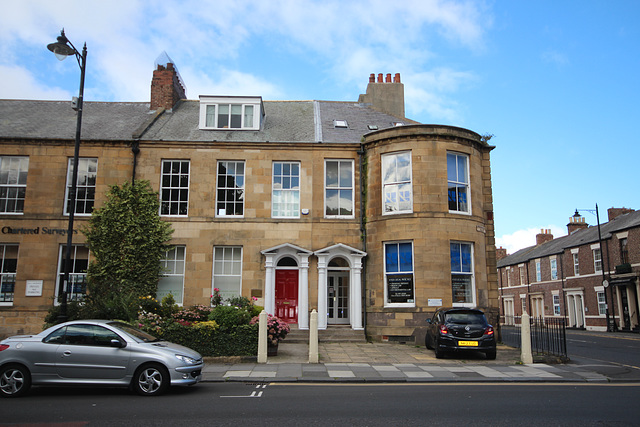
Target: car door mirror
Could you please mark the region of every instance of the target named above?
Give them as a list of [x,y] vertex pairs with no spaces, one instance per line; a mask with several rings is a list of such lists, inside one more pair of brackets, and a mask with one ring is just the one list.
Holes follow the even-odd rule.
[[119,348],[124,348],[126,345],[126,343],[116,339],[112,339],[110,342],[110,346],[112,347]]
[[432,322],[432,319],[428,318],[427,320],[426,318],[426,322],[429,324],[433,323]]

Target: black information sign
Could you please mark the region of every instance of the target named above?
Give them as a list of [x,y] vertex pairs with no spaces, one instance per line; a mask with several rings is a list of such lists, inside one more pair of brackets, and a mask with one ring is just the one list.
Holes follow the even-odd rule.
[[471,275],[452,275],[452,294],[454,303],[466,303],[471,302],[469,293],[471,289]]
[[401,275],[387,275],[387,282],[388,290],[387,288],[388,302],[393,303],[401,303],[414,302],[413,285],[413,274],[403,274]]

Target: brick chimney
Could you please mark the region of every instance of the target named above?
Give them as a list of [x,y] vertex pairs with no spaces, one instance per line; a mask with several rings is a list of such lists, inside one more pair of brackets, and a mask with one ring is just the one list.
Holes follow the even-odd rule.
[[613,208],[613,207],[608,209],[608,220],[610,221],[618,217],[619,216],[629,213],[634,212],[634,210],[633,209],[623,208]]
[[375,74],[370,75],[366,93],[359,96],[358,103],[370,104],[375,109],[384,113],[392,115],[399,118],[405,118],[404,91],[404,86],[400,80],[400,73],[396,73],[392,80],[392,76],[389,72],[385,77],[382,73],[378,73],[377,80]]
[[553,240],[553,236],[550,229],[541,229],[539,234],[536,235],[536,245],[540,245],[546,242]]
[[496,249],[496,257],[497,261],[498,261],[506,257],[507,257],[507,249],[505,248],[500,247]]
[[154,70],[151,85],[150,109],[155,110],[162,108],[169,110],[181,99],[186,99],[186,92],[181,82],[173,63],[168,63],[165,65],[157,65],[157,69]]
[[576,212],[571,218],[570,216],[570,221],[567,225],[568,230],[568,234],[571,234],[578,230],[587,228],[590,226],[585,222],[585,218],[583,217],[576,211]]

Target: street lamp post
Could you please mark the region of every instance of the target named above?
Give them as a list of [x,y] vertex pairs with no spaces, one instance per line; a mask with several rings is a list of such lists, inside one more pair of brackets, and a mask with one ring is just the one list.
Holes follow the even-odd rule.
[[[584,211],[589,212],[593,214],[595,212],[596,217],[597,221],[598,239],[600,252],[601,261],[602,283],[604,289],[603,294],[604,292],[606,311],[605,311],[607,327],[607,332],[614,332],[615,328],[610,321],[609,302],[607,296],[607,287],[610,285],[606,279],[605,271],[604,252],[602,241],[599,214],[597,202],[595,206],[595,211],[588,209],[576,209],[574,216],[580,216],[578,211]],[[610,297],[613,299],[613,296]]]
[[75,56],[81,71],[80,80],[79,94],[76,107],[77,111],[77,118],[74,153],[72,180],[69,197],[68,212],[68,218],[67,241],[65,258],[63,283],[59,291],[60,310],[58,318],[59,322],[66,321],[68,317],[67,310],[67,300],[71,263],[72,240],[76,200],[78,169],[79,153],[81,132],[83,105],[83,97],[87,52],[86,43],[85,43],[81,54],[75,47],[66,37],[63,29],[60,36],[57,37],[57,42],[49,44],[47,48],[56,55],[57,58],[62,61],[69,56]]

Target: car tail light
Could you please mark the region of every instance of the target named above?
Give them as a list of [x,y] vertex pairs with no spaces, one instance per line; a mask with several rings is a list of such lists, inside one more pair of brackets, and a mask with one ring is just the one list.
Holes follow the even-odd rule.
[[484,335],[488,335],[490,336],[494,334],[494,330],[492,326],[486,327]]
[[1,344],[0,345],[0,351],[2,351],[9,348],[9,345]]
[[449,334],[448,328],[444,325],[440,325],[439,330],[440,328],[440,333],[441,335],[445,335]]

